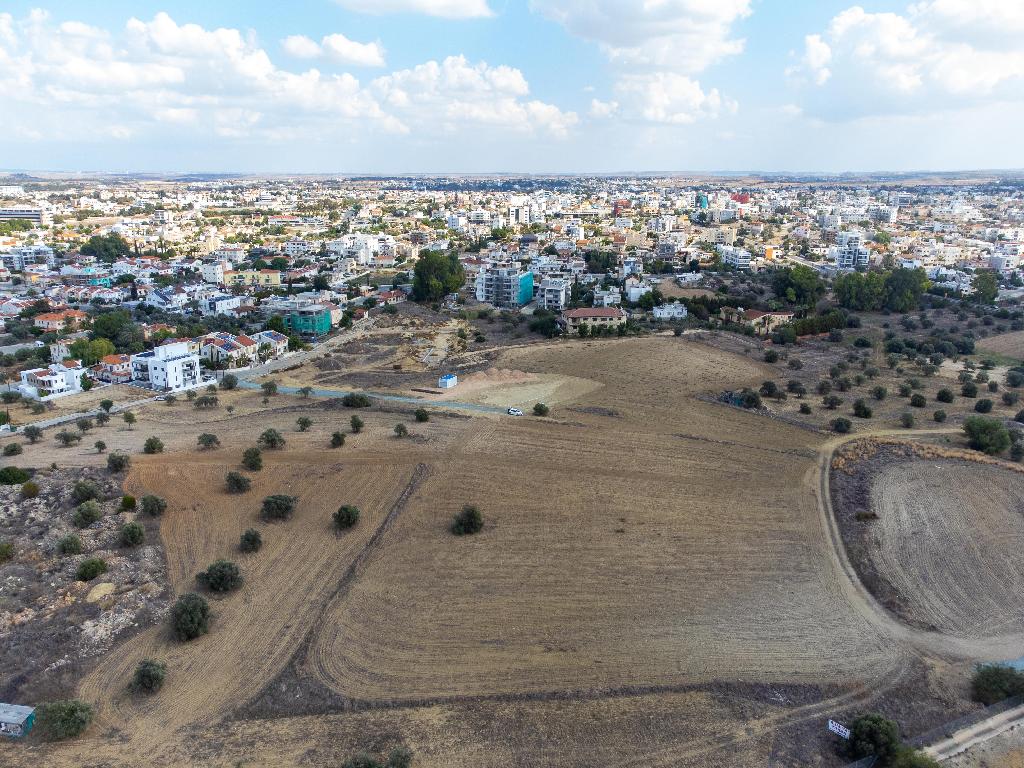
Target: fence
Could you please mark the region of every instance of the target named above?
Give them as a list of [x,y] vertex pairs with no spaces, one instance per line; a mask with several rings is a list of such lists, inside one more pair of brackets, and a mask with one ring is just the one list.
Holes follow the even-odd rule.
[[905,742],[910,746],[920,749],[931,745],[952,736],[955,732],[980,722],[988,718],[1018,706],[1024,704],[1024,695],[1008,698],[984,708],[970,713],[960,718],[943,724]]

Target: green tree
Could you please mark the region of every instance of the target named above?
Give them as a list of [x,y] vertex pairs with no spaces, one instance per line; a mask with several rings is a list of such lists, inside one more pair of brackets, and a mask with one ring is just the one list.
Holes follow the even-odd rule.
[[412,298],[420,302],[438,302],[447,294],[457,292],[462,286],[465,280],[464,270],[456,255],[430,252],[419,258],[414,268]]
[[399,423],[394,426],[394,433],[397,438],[405,438],[408,434],[408,430],[404,423]]
[[351,528],[358,523],[360,512],[357,507],[350,505],[343,505],[332,515],[336,529],[343,530]]
[[308,430],[312,425],[312,419],[305,416],[297,418],[296,423],[297,427],[300,432],[304,432]]
[[218,437],[211,433],[203,433],[198,436],[197,441],[198,447],[203,450],[211,450],[220,447],[220,442]]
[[332,448],[336,448],[344,446],[345,442],[345,436],[341,431],[336,431],[332,434],[330,444]]
[[972,281],[973,294],[973,298],[980,303],[993,304],[997,298],[999,286],[998,273],[993,270],[978,270],[975,274]]
[[276,429],[268,428],[260,435],[257,441],[259,447],[266,449],[270,449],[274,450],[281,449],[285,446],[286,442],[285,438]]
[[254,553],[259,551],[262,546],[262,537],[258,530],[251,528],[241,534],[239,546],[240,551],[247,553]]
[[101,575],[107,571],[107,564],[102,558],[89,558],[84,560],[80,563],[76,572],[76,577],[78,581],[87,582],[92,580]]
[[230,471],[225,475],[225,482],[228,493],[235,494],[240,494],[249,491],[251,487],[251,480],[247,477],[238,472]]
[[978,416],[969,416],[964,420],[963,429],[968,438],[970,447],[990,455],[1000,454],[1010,447],[1010,434],[1000,419]]
[[451,527],[451,531],[457,536],[477,534],[483,527],[483,518],[481,513],[477,507],[472,505],[465,505],[461,511],[454,517]]
[[140,500],[142,512],[153,517],[158,517],[163,515],[167,507],[167,503],[165,499],[152,494],[146,494]]
[[350,420],[351,430],[353,434],[357,434],[361,432],[364,426],[363,420],[357,415],[353,415]]
[[145,538],[145,531],[142,525],[134,520],[123,525],[120,532],[120,539],[122,546],[129,547],[133,547],[142,544]]
[[23,433],[30,443],[36,443],[42,437],[43,431],[40,427],[33,425],[29,425],[23,431]]
[[260,471],[262,468],[262,458],[260,449],[257,447],[250,447],[244,451],[241,462],[243,467],[251,471]]
[[107,469],[112,473],[118,473],[126,471],[130,465],[130,458],[127,454],[120,452],[115,452],[108,455],[107,460]]
[[151,659],[144,659],[137,666],[133,676],[133,688],[138,691],[149,694],[155,693],[161,689],[165,681],[167,669],[165,663]]
[[129,430],[133,427],[137,420],[135,415],[130,411],[125,411],[123,415],[123,419]]
[[235,590],[241,586],[243,580],[240,570],[236,564],[228,560],[220,559],[212,563],[205,571],[198,573],[196,579],[201,585],[214,592],[226,592]]
[[164,444],[157,436],[151,436],[145,441],[143,451],[147,454],[153,454],[162,453],[164,449]]
[[287,519],[292,515],[297,501],[297,497],[280,494],[275,494],[265,498],[262,505],[261,513],[265,520],[282,520]]
[[851,733],[849,744],[849,750],[852,757],[858,759],[873,756],[877,757],[883,766],[894,759],[900,744],[900,739],[897,724],[877,713],[872,713],[859,716],[853,721],[850,727]]
[[95,235],[91,237],[79,249],[83,255],[92,256],[98,260],[107,263],[111,263],[130,256],[132,252],[130,244],[116,232],[105,235]]
[[197,638],[209,631],[210,610],[207,601],[201,596],[195,593],[185,593],[175,604],[170,611],[172,629],[177,639],[184,642]]
[[41,704],[36,707],[36,721],[39,732],[46,738],[52,740],[62,740],[76,737],[86,730],[93,717],[93,709],[91,705],[78,700],[65,700]]

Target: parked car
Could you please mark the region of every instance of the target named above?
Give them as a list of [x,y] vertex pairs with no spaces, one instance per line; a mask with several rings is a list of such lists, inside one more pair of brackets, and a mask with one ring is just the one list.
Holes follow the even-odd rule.
[[507,414],[511,416],[523,416],[524,414],[522,410],[518,408],[511,407],[507,409]]

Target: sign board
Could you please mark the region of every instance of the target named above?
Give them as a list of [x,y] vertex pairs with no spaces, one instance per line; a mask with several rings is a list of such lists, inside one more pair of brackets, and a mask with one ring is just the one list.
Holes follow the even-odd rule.
[[851,735],[850,729],[830,719],[828,721],[828,728],[831,732],[835,733],[841,737],[848,740]]

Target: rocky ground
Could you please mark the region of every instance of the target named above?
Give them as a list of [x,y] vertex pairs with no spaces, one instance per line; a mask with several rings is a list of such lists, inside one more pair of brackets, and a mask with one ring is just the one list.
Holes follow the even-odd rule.
[[[36,470],[31,480],[39,486],[38,497],[24,498],[21,486],[0,486],[0,540],[14,544],[14,556],[0,567],[0,700],[30,703],[67,695],[83,669],[126,635],[157,620],[168,608],[166,563],[156,518],[145,519],[140,512],[122,510],[120,477],[101,469]],[[90,480],[99,489],[102,518],[82,529],[71,522],[76,505],[73,495],[75,483]],[[134,548],[120,545],[120,530],[125,523],[137,519],[147,529],[144,543]],[[84,559],[99,557],[107,563],[107,572],[86,583],[75,579],[78,566]],[[68,534],[76,534],[82,541],[81,554],[61,554],[57,543]]]

